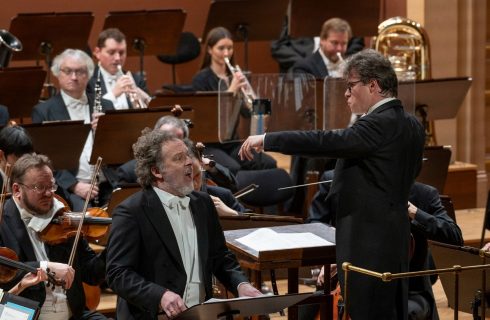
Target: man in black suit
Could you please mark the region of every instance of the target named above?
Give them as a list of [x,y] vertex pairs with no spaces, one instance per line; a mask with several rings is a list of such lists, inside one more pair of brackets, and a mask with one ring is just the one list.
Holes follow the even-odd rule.
[[87,93],[94,94],[97,83],[100,87],[102,95],[102,105],[106,109],[118,109],[138,108],[142,106],[135,105],[138,100],[148,105],[150,98],[148,94],[145,80],[143,76],[138,74],[125,73],[122,71],[127,55],[127,45],[125,36],[118,28],[109,28],[100,33],[93,53],[99,62],[92,77],[89,82],[87,88]]
[[[349,42],[352,37],[352,31],[348,22],[339,18],[331,18],[323,23],[320,35],[320,45],[319,49],[309,56],[295,63],[291,69],[292,73],[308,73],[312,75],[317,79],[323,79],[327,76],[336,77],[341,77],[341,71],[342,59],[338,56],[345,57]],[[350,53],[354,53],[362,49],[364,45],[362,41],[356,40],[357,42],[350,47],[354,47]]]
[[[82,120],[86,123],[91,123],[93,129],[96,130],[98,119],[103,113],[94,112],[95,96],[86,92],[87,84],[94,71],[94,65],[92,59],[83,51],[76,49],[67,49],[55,57],[51,68],[52,72],[58,79],[60,87],[60,93],[49,99],[35,106],[32,111],[32,123],[39,123],[49,121],[72,120]],[[81,211],[88,196],[92,200],[97,198],[100,204],[105,204],[112,191],[112,184],[106,181],[94,187],[89,195],[92,167],[89,162],[93,145],[93,132],[90,132],[85,143],[80,159],[79,168],[62,168],[55,173],[56,181],[62,189],[62,194],[71,204],[72,210]],[[108,110],[102,106],[102,111]]]
[[[243,144],[240,153],[242,157],[251,158],[253,150],[277,151],[282,153],[337,158],[334,179],[329,197],[336,198],[336,226],[337,266],[340,270],[344,262],[375,271],[396,273],[408,271],[410,226],[406,211],[409,191],[420,169],[425,136],[423,127],[414,116],[405,112],[400,101],[396,99],[398,86],[396,75],[389,61],[375,50],[366,50],[352,56],[346,63],[344,74],[347,84],[345,96],[352,113],[364,115],[347,129],[328,131],[297,131],[268,133],[263,135],[249,137]],[[350,313],[351,319],[407,319],[408,280],[401,280],[385,283],[374,278],[351,272],[348,283]],[[339,273],[342,289],[344,285],[343,274]]]
[[136,173],[143,190],[133,195],[116,208],[113,215],[113,221],[107,249],[107,278],[109,286],[118,294],[117,317],[121,319],[156,319],[160,310],[172,319],[187,308],[212,297],[212,275],[216,276],[221,283],[237,296],[257,296],[262,294],[249,284],[234,256],[227,248],[216,210],[210,197],[204,193],[193,191],[193,177],[192,162],[187,148],[182,140],[167,132],[159,130],[146,131],[135,144]]
[[[73,247],[74,237],[69,238],[66,242],[61,239],[59,243],[48,243],[43,240],[41,233],[49,228],[51,220],[64,205],[53,197],[57,187],[54,181],[50,161],[46,156],[35,154],[25,154],[13,166],[11,178],[12,198],[7,201],[5,205],[3,218],[0,227],[0,244],[15,251],[20,261],[37,268],[54,272],[57,279],[65,283],[65,289],[60,287],[52,288],[42,282],[26,289],[20,295],[40,302],[42,306],[41,311],[41,319],[65,319],[81,320],[89,319],[93,320],[106,319],[103,315],[89,311],[85,305],[85,298],[82,281],[95,286],[104,280],[105,270],[105,250],[97,256],[83,237],[78,244],[76,254],[73,265],[67,265]],[[20,271],[11,282],[2,284],[2,289],[8,289],[15,285],[25,273]]]
[[[433,269],[432,257],[428,248],[428,240],[436,241],[461,246],[463,242],[461,231],[454,221],[450,218],[441,202],[437,189],[425,184],[415,182],[410,189],[408,213],[410,221],[411,232],[414,238],[413,254],[410,263],[409,271],[419,271]],[[432,289],[431,276],[413,277],[409,279],[408,319],[420,319],[435,320],[439,319]],[[327,197],[330,187],[330,183],[323,183],[313,199],[309,212],[308,222],[320,222],[335,226],[336,212],[332,209],[337,206],[331,203],[332,198]],[[323,173],[321,180],[326,181],[333,179],[333,171]],[[323,279],[319,276],[319,284],[323,286]]]

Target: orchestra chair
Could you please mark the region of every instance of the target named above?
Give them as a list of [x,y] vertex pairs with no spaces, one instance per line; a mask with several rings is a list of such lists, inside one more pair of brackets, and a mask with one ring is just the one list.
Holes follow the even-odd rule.
[[172,78],[173,82],[172,85],[163,85],[163,89],[169,90],[176,93],[181,92],[192,91],[192,85],[176,85],[176,65],[188,62],[193,60],[199,56],[201,51],[200,43],[197,37],[191,32],[182,32],[179,41],[175,55],[157,55],[157,58],[163,63],[172,65]]
[[271,169],[257,170],[244,170],[238,171],[236,177],[238,190],[242,189],[252,184],[258,185],[258,187],[253,191],[242,196],[239,200],[246,206],[258,213],[264,213],[264,208],[266,207],[275,206],[275,213],[284,213],[284,203],[292,197],[294,193],[294,189],[277,190],[280,188],[292,186],[293,184],[291,177],[284,169],[276,168]]

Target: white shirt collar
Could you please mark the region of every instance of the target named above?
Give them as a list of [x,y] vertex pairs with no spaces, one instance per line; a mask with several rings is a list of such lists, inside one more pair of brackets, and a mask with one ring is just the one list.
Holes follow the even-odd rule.
[[370,114],[371,113],[376,109],[382,105],[390,101],[398,99],[394,97],[388,97],[390,98],[385,98],[377,102],[377,103],[370,107],[366,113],[366,114]]
[[321,49],[322,48],[318,49],[318,50],[327,69],[330,77],[334,77],[337,78],[342,76],[341,71],[342,61],[338,60],[336,61],[338,62],[333,62],[327,57],[325,55]]

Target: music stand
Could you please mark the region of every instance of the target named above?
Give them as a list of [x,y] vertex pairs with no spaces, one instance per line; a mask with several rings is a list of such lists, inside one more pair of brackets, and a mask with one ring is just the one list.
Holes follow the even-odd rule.
[[[133,155],[132,146],[141,135],[141,131],[146,127],[153,128],[157,120],[161,117],[167,115],[173,115],[170,108],[133,109],[125,110],[113,110],[107,111],[105,115],[99,118],[90,161],[91,164],[95,164],[99,156],[103,158],[103,163],[107,165],[120,165],[134,158]],[[184,108],[182,118],[188,118],[189,108]]]
[[140,71],[142,76],[144,73],[144,55],[175,54],[186,17],[186,12],[181,9],[168,9],[166,10],[119,11],[117,12],[109,12],[104,23],[104,30],[108,28],[117,28],[126,35],[127,44],[132,46],[134,50],[128,50],[127,56],[138,55],[140,59]]
[[58,121],[40,124],[25,124],[23,126],[29,134],[32,140],[35,152],[47,155],[50,159],[53,165],[56,170],[65,169],[74,169],[79,167],[79,159],[91,128],[90,124],[84,124],[83,121]]
[[46,77],[46,72],[40,67],[18,67],[16,68],[10,68],[0,69],[0,103],[6,105],[9,110],[10,118],[21,118],[20,122],[22,123],[22,118],[31,117],[32,108],[38,103],[42,89],[44,80]]
[[348,21],[355,35],[369,36],[377,34],[377,28],[381,18],[380,4],[380,0],[367,0],[363,1],[353,0],[335,1],[313,0],[291,0],[290,29],[289,27],[291,37],[312,37],[319,36],[323,23],[328,19],[335,17],[339,17]]
[[[448,248],[441,246],[436,243],[429,241],[430,249],[437,269],[452,267],[456,265],[463,266],[482,265],[482,258],[477,255],[469,254],[469,253]],[[482,289],[482,270],[472,270],[459,273],[459,289],[458,291],[459,311],[468,313],[472,313],[471,307],[471,303],[474,299],[477,291]],[[438,274],[448,301],[449,307],[454,309],[455,287],[454,274],[443,273],[445,274]],[[486,277],[486,288],[490,288],[490,277]]]
[[[58,13],[52,12],[50,13],[21,13],[12,19],[10,26],[9,31],[16,35],[23,42],[23,50],[17,53],[13,56],[13,60],[36,60],[38,65],[40,56],[44,57],[48,70],[51,66],[52,61],[52,57],[60,53],[67,48],[87,50],[88,40],[94,19],[92,12],[76,12]],[[48,71],[46,81],[48,86],[53,86],[50,82],[50,74]],[[53,92],[49,92],[51,97]]]
[[211,2],[207,20],[202,38],[204,39],[210,30],[215,27],[221,26],[227,28],[230,32],[234,32],[241,37],[236,40],[243,40],[244,44],[244,62],[245,70],[248,70],[248,40],[263,41],[267,41],[275,39],[280,35],[284,15],[286,14],[288,0],[270,0],[266,1],[258,0],[219,1],[215,0]]
[[261,296],[253,298],[221,299],[207,302],[193,306],[179,315],[176,319],[179,320],[195,319],[206,320],[213,320],[225,318],[226,320],[232,319],[236,316],[247,317],[255,315],[263,315],[278,312],[301,301],[306,299],[312,295],[312,293],[303,293],[299,294],[294,294],[270,296]]
[[419,174],[416,179],[419,182],[430,185],[434,187],[438,190],[439,194],[443,194],[447,176],[451,155],[451,151],[450,147],[444,146],[425,146],[423,154],[423,161],[421,170]]

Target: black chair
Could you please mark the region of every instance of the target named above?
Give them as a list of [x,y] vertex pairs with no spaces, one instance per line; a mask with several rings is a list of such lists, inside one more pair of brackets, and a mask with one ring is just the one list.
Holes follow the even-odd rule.
[[164,89],[168,89],[176,92],[189,91],[191,87],[187,85],[176,85],[176,76],[175,65],[184,63],[193,60],[199,56],[201,51],[201,46],[199,41],[197,37],[191,32],[182,32],[180,38],[175,55],[158,55],[157,57],[161,62],[172,65],[172,73],[173,85],[163,85]]
[[293,185],[290,175],[283,169],[277,168],[272,169],[256,170],[246,170],[238,171],[236,176],[237,182],[237,186],[239,190],[251,184],[257,184],[258,188],[252,192],[246,194],[240,198],[241,202],[250,207],[256,208],[262,214],[264,207],[276,206],[276,213],[283,213],[282,206],[284,202],[291,198],[294,193],[293,189],[278,190],[279,188],[288,187]]

